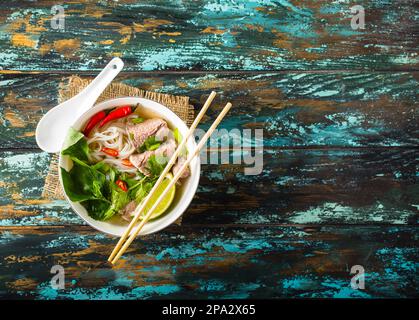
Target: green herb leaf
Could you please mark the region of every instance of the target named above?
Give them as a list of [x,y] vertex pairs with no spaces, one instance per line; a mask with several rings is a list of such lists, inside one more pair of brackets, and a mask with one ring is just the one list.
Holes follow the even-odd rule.
[[150,145],[147,150],[152,151],[156,150],[157,149],[158,149],[161,144],[162,143],[155,143],[157,144]]
[[73,159],[73,168],[68,173],[65,169],[61,168],[61,172],[64,188],[67,195],[71,201],[79,202],[80,201],[95,199],[105,199],[104,195],[106,179],[105,175],[97,170],[93,169],[82,161],[77,159]]
[[[139,188],[141,188],[142,185],[147,178],[146,176],[140,176],[142,178],[139,180],[137,180],[133,178],[130,178],[124,181],[127,183],[128,187],[128,191],[131,199],[135,199],[136,197],[136,193]],[[140,175],[136,175],[138,176]]]
[[92,199],[94,200],[87,200],[80,203],[85,207],[85,208],[90,216],[94,219],[97,220],[106,220],[110,218],[112,213],[109,209],[111,205],[109,201],[97,199]]
[[106,175],[106,177],[107,181],[111,182],[115,182],[116,180],[117,175],[118,177],[119,171],[114,167],[113,167],[106,163],[102,161],[99,162],[94,165],[90,167],[93,168],[91,169],[97,170],[102,173]]
[[123,181],[127,183],[128,189],[131,189],[140,183],[139,181],[134,179],[135,178],[127,178],[123,180]]
[[144,119],[140,117],[136,118],[131,119],[131,122],[134,124],[139,124],[145,121],[144,120]]
[[93,200],[89,200],[81,202],[81,203],[86,209],[91,217],[97,220],[103,221],[111,218],[128,204],[131,200],[127,193],[123,191],[118,187],[114,184],[110,185],[111,189],[111,201],[105,200],[99,200],[97,199]]
[[[175,140],[178,145],[182,142],[183,138],[183,137],[178,128],[175,128],[173,131],[173,133]],[[187,154],[187,150],[185,146],[184,146],[181,151],[180,150],[179,156],[186,156]]]
[[147,163],[147,168],[151,175],[155,177],[161,176],[160,175],[167,163],[167,158],[162,156],[160,156],[152,155],[149,159]]
[[69,132],[68,130],[67,136],[64,143],[64,147],[62,151],[62,155],[68,155],[72,159],[76,158],[85,162],[88,162],[89,149],[87,143],[86,139],[82,133],[70,127]]
[[108,219],[114,215],[126,206],[131,200],[127,192],[125,192],[119,188],[116,184],[112,184],[111,199],[111,204],[107,211],[103,213],[103,220],[104,220]]
[[183,137],[179,130],[177,129],[179,128],[175,128],[173,131],[173,133],[175,140],[178,143],[176,144],[180,144],[182,142],[183,138]]
[[152,151],[157,149],[162,143],[162,141],[160,141],[156,140],[155,136],[151,136],[147,138],[143,144],[139,149],[140,154],[141,153],[147,151]]
[[155,179],[146,178],[140,185],[136,190],[133,196],[137,203],[140,203],[146,196],[149,193],[153,186],[155,182]]
[[102,161],[98,162],[92,166],[91,167],[92,169],[97,170],[105,174],[109,172],[111,170],[111,166],[108,164]]

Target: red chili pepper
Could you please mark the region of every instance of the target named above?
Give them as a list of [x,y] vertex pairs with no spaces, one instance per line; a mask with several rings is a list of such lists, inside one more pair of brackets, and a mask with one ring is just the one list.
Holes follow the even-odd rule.
[[120,180],[117,180],[116,183],[120,189],[121,189],[125,192],[129,191],[128,190],[127,185],[124,181]]
[[117,157],[119,154],[118,150],[110,148],[104,147],[100,150],[103,152],[108,155],[113,157]]
[[132,113],[133,111],[131,107],[132,106],[126,105],[128,106],[123,106],[116,109],[112,111],[100,122],[99,127],[103,127],[104,125],[110,121],[124,117]]
[[106,115],[105,111],[101,111],[92,116],[85,127],[83,134],[87,137],[91,131],[96,125],[97,124],[106,117]]
[[134,167],[134,166],[128,158],[124,159],[121,161],[124,166],[130,167]]

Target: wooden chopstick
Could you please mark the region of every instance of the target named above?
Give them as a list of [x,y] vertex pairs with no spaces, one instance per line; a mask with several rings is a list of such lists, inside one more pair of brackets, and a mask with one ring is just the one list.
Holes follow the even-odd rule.
[[115,264],[136,237],[142,228],[151,216],[153,212],[169,191],[175,184],[179,179],[184,171],[188,166],[193,159],[201,150],[204,145],[215,129],[222,120],[226,114],[230,109],[232,104],[228,102],[219,115],[203,137],[201,139],[194,151],[190,154],[185,162],[166,188],[154,204],[149,210],[146,215],[128,239],[124,244],[115,257],[110,263]]
[[174,164],[178,156],[184,147],[204,115],[212,102],[216,94],[213,90],[205,102],[203,107],[195,119],[188,131],[186,135],[182,140],[175,152],[172,156],[159,178],[156,182],[146,198],[141,204],[137,206],[135,210],[134,209],[135,214],[129,225],[119,240],[117,244],[108,259],[109,263],[113,259],[121,247],[123,243],[127,238],[133,228],[140,218],[141,214],[151,198],[153,193],[155,192],[164,179],[167,174],[170,170]]

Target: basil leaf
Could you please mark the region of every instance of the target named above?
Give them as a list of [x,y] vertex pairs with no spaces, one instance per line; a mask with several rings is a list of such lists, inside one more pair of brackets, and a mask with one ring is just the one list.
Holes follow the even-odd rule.
[[110,201],[105,199],[91,199],[80,202],[86,209],[89,215],[94,219],[102,221],[110,219],[112,217],[127,205],[131,200],[127,192],[121,190],[113,183],[109,183],[107,187],[111,190],[109,195]]
[[70,127],[69,132],[68,130],[67,136],[64,143],[64,147],[61,153],[63,155],[68,155],[72,159],[76,158],[85,162],[88,162],[89,149],[87,143],[86,139],[82,133]]
[[91,167],[80,160],[76,159],[73,159],[73,168],[68,173],[65,169],[61,168],[61,172],[64,188],[67,195],[71,201],[77,202],[94,199],[104,199],[103,191],[105,191],[105,187],[106,179],[105,175],[97,170],[92,169]]
[[109,201],[97,199],[92,199],[94,200],[87,200],[80,203],[84,206],[88,213],[93,219],[98,220],[105,220],[111,217],[109,214],[107,214],[111,205]]

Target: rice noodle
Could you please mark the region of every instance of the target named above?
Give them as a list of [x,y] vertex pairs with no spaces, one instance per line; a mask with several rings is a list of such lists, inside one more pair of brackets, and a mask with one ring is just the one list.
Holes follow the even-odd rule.
[[[129,156],[135,152],[134,144],[131,138],[127,133],[126,128],[127,122],[131,121],[134,118],[139,117],[136,115],[131,115],[127,117],[113,121],[101,128],[97,127],[93,129],[89,136],[87,141],[90,151],[90,160],[96,162],[103,161],[115,167],[121,172],[136,173],[138,169],[125,166],[122,162],[123,159],[129,158]],[[118,157],[113,157],[108,155],[101,151],[104,147],[118,150]]]

